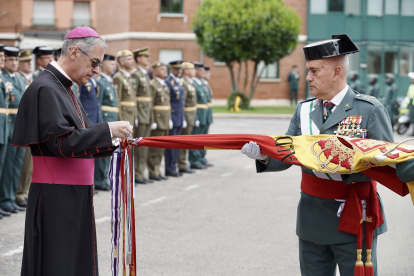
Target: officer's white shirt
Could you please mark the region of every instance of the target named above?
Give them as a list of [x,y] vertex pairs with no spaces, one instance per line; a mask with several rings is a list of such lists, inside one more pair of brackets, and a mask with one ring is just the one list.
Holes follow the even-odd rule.
[[194,77],[193,79],[198,85],[202,85],[202,84],[201,80],[198,79]]
[[178,84],[180,81],[180,79],[173,74],[171,72],[170,75]]
[[[332,109],[332,113],[333,113],[339,104],[340,104],[347,93],[349,87],[347,84],[343,90],[342,90],[331,99],[330,102],[334,103],[335,105]],[[323,103],[328,102],[328,100],[324,100]],[[326,111],[326,107],[324,107],[324,111]]]
[[164,80],[161,79],[157,77],[155,79],[159,81],[161,85],[165,86],[166,85]]
[[201,79],[201,80],[204,84],[208,86],[209,84],[205,79]]
[[23,76],[29,81],[33,80],[32,79],[32,74],[31,73],[27,74],[19,70],[19,73]]
[[147,70],[139,66],[137,66],[139,70],[141,70],[142,73],[146,75],[148,73]]
[[103,73],[100,74],[107,79],[107,81],[112,83],[113,81],[113,79],[109,76]]
[[184,78],[191,84],[193,84],[194,81],[192,81],[194,80],[185,76]]
[[95,79],[93,78],[91,78],[91,80],[93,84],[94,87],[97,87],[97,84]]
[[131,74],[123,69],[121,68],[119,68],[120,71],[125,74],[126,77],[130,78],[131,76]]

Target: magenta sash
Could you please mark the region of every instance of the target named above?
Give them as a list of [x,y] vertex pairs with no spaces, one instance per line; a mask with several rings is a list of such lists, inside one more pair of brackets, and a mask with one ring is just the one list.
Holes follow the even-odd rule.
[[32,182],[35,183],[61,184],[68,185],[93,185],[94,181],[94,159],[70,158],[63,158],[43,156],[33,156],[33,165]]

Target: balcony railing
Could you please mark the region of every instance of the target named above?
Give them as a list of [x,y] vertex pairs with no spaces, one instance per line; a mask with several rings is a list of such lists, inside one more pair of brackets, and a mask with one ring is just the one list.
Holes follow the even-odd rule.
[[56,19],[54,18],[50,18],[34,17],[36,18],[32,18],[32,25],[36,27],[55,27],[56,25]]

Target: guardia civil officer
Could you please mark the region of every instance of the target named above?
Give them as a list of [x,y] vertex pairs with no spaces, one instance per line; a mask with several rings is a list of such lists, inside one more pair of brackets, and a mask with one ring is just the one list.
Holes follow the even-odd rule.
[[[195,122],[197,106],[197,101],[196,90],[193,84],[194,82],[192,78],[195,77],[195,67],[193,63],[187,62],[182,63],[182,85],[184,89],[185,93],[185,105],[184,109],[185,113],[185,123],[183,127],[182,135],[191,135]],[[190,168],[187,159],[187,149],[180,149],[179,155],[179,159],[178,164],[179,172],[184,173],[194,173],[195,171]]]
[[119,108],[118,120],[124,121],[128,121],[133,126],[135,126],[135,120],[137,119],[136,96],[136,92],[133,78],[132,78],[131,74],[135,66],[132,52],[128,50],[123,50],[118,52],[116,57],[119,66],[119,70],[115,74],[113,78],[113,82],[114,86],[117,91],[118,100]]
[[[136,83],[136,94],[137,116],[135,123],[135,130],[134,137],[149,137],[151,133],[151,124],[153,120],[152,114],[153,100],[150,85],[150,80],[147,69],[150,65],[150,58],[151,54],[149,51],[149,47],[142,47],[144,48],[137,49],[133,51],[135,61],[137,65],[131,74]],[[147,167],[148,153],[148,147],[138,147],[134,149],[135,183],[142,184],[152,183],[154,181],[145,177],[144,172]]]
[[[196,75],[193,79],[193,84],[196,90],[197,102],[197,108],[195,122],[194,127],[191,134],[205,134],[207,125],[208,109],[208,96],[206,92],[200,79],[204,76],[205,72],[204,65],[199,62],[193,62],[196,70]],[[207,167],[202,163],[203,155],[203,150],[189,150],[189,157],[190,167],[193,169],[204,169]]]
[[[4,67],[5,62],[4,45],[0,43],[0,168],[3,168],[4,164],[7,147],[8,127],[7,129],[8,121],[8,109],[9,99],[8,95],[4,89],[3,82],[3,77],[2,70]],[[11,213],[5,211],[0,208],[0,220],[4,216],[10,216]],[[0,169],[0,178],[1,180],[2,169]],[[1,186],[1,181],[0,184]]]
[[[213,113],[212,94],[213,96],[212,90],[209,84],[209,81],[211,77],[211,73],[210,68],[209,66],[204,66],[204,71],[205,71],[204,75],[201,76],[201,81],[203,85],[203,89],[205,90],[207,98],[207,103],[208,109],[206,125],[205,129],[203,134],[208,134],[210,126],[213,122]],[[207,167],[213,166],[213,164],[209,163],[205,157],[207,152],[206,150],[201,150],[201,154],[202,156],[201,161],[204,166]]]
[[[407,96],[409,99],[410,100],[408,106],[410,114],[410,117],[411,123],[414,127],[414,72],[410,72],[408,75],[411,81],[411,83],[409,87],[407,92]],[[414,136],[414,128],[413,131],[412,136]]]
[[[175,135],[181,135],[183,127],[186,127],[186,123],[184,115],[185,98],[185,94],[181,79],[182,67],[183,60],[178,60],[169,62],[170,73],[165,80],[170,92],[171,118],[172,127],[170,127],[169,134],[170,136]],[[179,149],[166,149],[164,153],[165,161],[165,175],[168,176],[177,177],[183,174],[177,171],[177,164],[179,153]]]
[[[105,54],[99,76],[97,77],[98,89],[97,87],[98,95],[98,101],[100,109],[99,118],[99,122],[108,122],[117,121],[119,111],[117,98],[115,89],[113,85],[113,81],[112,76],[116,68],[115,56]],[[103,191],[110,191],[110,186],[108,176],[111,157],[101,158],[95,159],[95,164],[94,179],[95,189]]]
[[[346,174],[325,174],[318,171],[313,171],[302,167],[301,195],[298,207],[296,233],[299,238],[299,255],[300,267],[302,275],[336,275],[336,266],[338,265],[341,276],[354,276],[354,270],[361,271],[374,269],[374,275],[378,275],[377,262],[377,244],[378,236],[388,230],[385,222],[373,231],[373,222],[378,221],[379,217],[374,217],[372,211],[377,210],[377,215],[384,217],[384,210],[374,182],[362,173]],[[344,35],[333,35],[331,39],[307,45],[304,49],[308,73],[306,79],[309,83],[311,95],[315,97],[301,103],[297,106],[286,134],[294,136],[303,135],[333,134],[374,139],[382,141],[393,141],[393,133],[390,120],[385,108],[376,98],[353,91],[347,83],[347,71],[350,65],[347,55],[360,51],[348,36]],[[257,172],[281,171],[288,169],[291,165],[278,161],[261,154],[260,147],[251,141],[243,147],[242,152],[251,158],[256,159]],[[342,217],[356,217],[358,221],[363,208],[358,202],[368,199],[370,204],[366,206],[366,215],[361,224],[350,224],[349,220],[343,222],[351,233],[359,233],[359,238],[365,237],[362,226],[373,235],[371,251],[365,250],[368,238],[362,242],[362,249],[357,242],[357,235],[339,231],[338,227]],[[369,186],[372,194],[362,192],[355,201],[348,201],[349,188],[353,188],[359,190]],[[353,212],[341,215],[341,206],[345,199],[347,204],[355,204]],[[335,149],[341,160],[345,155],[346,149]],[[372,256],[372,260],[367,259],[368,254]],[[325,188],[331,186],[331,191]],[[353,131],[349,131],[354,124]],[[378,206],[382,209],[379,213]]]
[[362,85],[359,79],[359,73],[356,71],[351,71],[349,75],[350,82],[349,86],[350,84],[351,89],[352,89],[358,92],[363,93]]
[[299,74],[297,71],[297,65],[293,65],[292,68],[292,70],[288,76],[288,80],[290,88],[290,102],[292,106],[293,104],[293,98],[296,106],[297,104],[298,94],[298,90]]
[[367,96],[368,95],[372,96],[378,99],[380,98],[380,89],[378,84],[377,83],[378,79],[378,75],[376,74],[370,74],[368,75],[369,83],[369,87],[367,92]]
[[3,48],[6,58],[4,67],[2,70],[2,80],[1,85],[6,97],[8,101],[8,115],[6,139],[5,143],[7,143],[6,150],[5,163],[0,169],[2,170],[0,182],[0,208],[7,212],[14,213],[25,210],[25,208],[21,207],[16,204],[16,197],[20,175],[22,167],[26,149],[13,147],[11,144],[11,139],[13,135],[14,125],[19,106],[20,100],[25,90],[25,83],[22,77],[16,73],[18,71],[19,57],[19,49],[13,47],[7,46]]
[[[32,159],[31,150],[26,150],[22,168],[20,176],[16,198],[16,204],[21,207],[27,207],[27,201],[28,197],[27,193],[29,189],[32,177],[33,166]],[[19,68],[17,74],[21,75],[25,82],[25,88],[27,88],[33,80],[32,73],[32,58],[31,60],[32,51],[28,49],[29,50],[24,50],[20,51],[19,64]]]
[[34,47],[33,53],[35,56],[36,63],[37,69],[33,74],[33,78],[36,78],[46,67],[49,63],[55,59],[54,54],[54,49],[49,47],[43,46],[39,46],[35,48]]
[[[153,78],[150,83],[153,100],[153,110],[154,122],[151,126],[151,132],[150,136],[167,136],[172,126],[171,117],[170,92],[164,79],[167,77],[167,68],[164,63],[157,61],[152,64],[153,72]],[[149,178],[158,181],[168,179],[168,176],[163,176],[160,169],[162,158],[165,150],[161,148],[149,148],[148,157],[148,164]]]
[[396,83],[394,82],[395,78],[394,74],[390,73],[388,73],[384,76],[386,76],[386,82],[387,86],[384,100],[383,104],[384,104],[389,114],[392,125],[396,124],[396,116],[398,113],[398,106],[397,101],[398,91],[398,87]]

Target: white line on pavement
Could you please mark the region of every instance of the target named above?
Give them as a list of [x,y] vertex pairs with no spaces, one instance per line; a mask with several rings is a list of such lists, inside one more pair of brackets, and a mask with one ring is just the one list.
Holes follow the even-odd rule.
[[227,177],[233,174],[231,173],[225,173],[220,176],[222,177]]
[[190,190],[194,189],[199,187],[199,185],[196,184],[192,185],[191,185],[183,189],[187,191]]
[[16,249],[10,251],[6,253],[2,254],[2,256],[11,256],[15,254],[22,253],[23,251],[23,246],[21,246]]
[[166,199],[168,197],[163,196],[165,197],[161,197],[153,200],[150,200],[146,202],[141,204],[141,206],[146,206],[160,202]]
[[103,217],[95,220],[95,224],[99,224],[112,219],[110,218],[112,217],[105,216],[107,217]]

